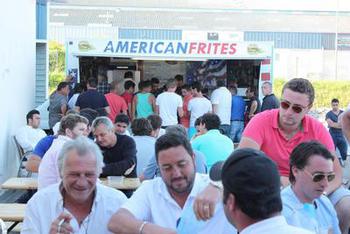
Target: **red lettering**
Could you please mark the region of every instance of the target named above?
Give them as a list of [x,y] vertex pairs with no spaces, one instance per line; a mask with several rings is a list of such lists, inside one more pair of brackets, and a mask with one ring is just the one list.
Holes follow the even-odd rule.
[[228,47],[228,43],[223,43],[221,47],[221,54],[227,54]]
[[197,43],[193,42],[190,43],[189,54],[193,54],[191,53],[195,52]]
[[199,43],[198,46],[198,54],[202,54],[200,53],[205,54],[206,43]]
[[214,54],[217,54],[219,45],[221,44],[219,43],[213,43],[214,50]]
[[208,54],[212,53],[211,52],[211,45],[213,44],[209,43],[208,42],[207,53]]
[[230,43],[230,47],[229,54],[232,55],[236,53],[236,48],[237,44],[236,43],[232,43],[231,45]]

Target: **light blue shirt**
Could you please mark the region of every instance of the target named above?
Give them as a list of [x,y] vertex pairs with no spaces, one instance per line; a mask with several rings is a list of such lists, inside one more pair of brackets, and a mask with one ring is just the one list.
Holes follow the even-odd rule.
[[318,233],[327,233],[331,229],[333,234],[341,234],[339,227],[339,223],[336,212],[333,206],[328,198],[324,195],[314,200],[314,204],[305,204],[301,203],[290,186],[289,186],[282,190],[281,195],[283,206],[282,214],[286,219],[288,224],[303,228]]
[[196,138],[192,141],[192,148],[201,152],[205,155],[208,171],[214,163],[215,164],[218,161],[223,161],[227,159],[234,149],[233,143],[231,139],[224,135],[220,133],[220,131],[216,129],[212,129],[206,133]]

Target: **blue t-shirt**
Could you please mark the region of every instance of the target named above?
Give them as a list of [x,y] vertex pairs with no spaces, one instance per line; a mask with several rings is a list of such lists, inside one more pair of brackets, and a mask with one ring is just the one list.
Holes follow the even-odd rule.
[[48,135],[41,139],[36,145],[33,151],[33,154],[37,155],[42,158],[43,158],[44,155],[51,146],[53,142],[53,140],[57,138],[57,136],[53,135]]
[[[326,120],[328,119],[332,120],[332,121],[337,123],[338,122],[338,118],[341,113],[343,113],[343,112],[341,109],[339,113],[337,116],[334,112],[330,111],[326,114]],[[343,135],[342,130],[342,129],[337,128],[329,127],[329,131],[331,134],[338,135],[342,136]]]
[[319,198],[315,199],[313,204],[305,204],[301,203],[290,186],[289,186],[282,190],[281,195],[283,206],[282,214],[286,219],[288,224],[299,227],[318,233],[329,233],[328,230],[331,229],[333,234],[341,234],[339,227],[339,223],[336,212],[331,202],[326,196],[322,195]]
[[244,120],[244,116],[246,105],[246,104],[244,100],[241,96],[235,95],[233,96],[232,97],[231,114],[231,121],[242,121]]

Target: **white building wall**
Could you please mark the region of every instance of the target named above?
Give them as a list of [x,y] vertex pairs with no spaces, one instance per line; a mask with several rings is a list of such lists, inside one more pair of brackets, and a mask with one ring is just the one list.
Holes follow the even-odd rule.
[[19,127],[26,123],[25,116],[28,111],[34,108],[35,90],[35,63],[36,17],[35,13],[36,5],[36,0],[18,0],[14,1],[2,1],[0,11],[0,30],[3,32],[0,38],[0,101],[1,99],[0,118],[0,182],[7,178],[16,174],[18,159],[13,141],[11,137]]

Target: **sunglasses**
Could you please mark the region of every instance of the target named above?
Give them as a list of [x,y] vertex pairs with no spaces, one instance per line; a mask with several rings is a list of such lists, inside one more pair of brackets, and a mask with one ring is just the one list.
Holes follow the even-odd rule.
[[290,106],[295,113],[301,113],[304,109],[308,108],[303,106],[292,104],[287,101],[282,100],[280,103],[280,105],[282,108],[286,110],[290,108]]
[[306,170],[303,170],[312,177],[313,182],[317,182],[316,183],[321,181],[326,178],[328,182],[330,182],[335,179],[335,173],[331,172],[333,173],[321,173],[317,172],[313,174],[312,174]]

